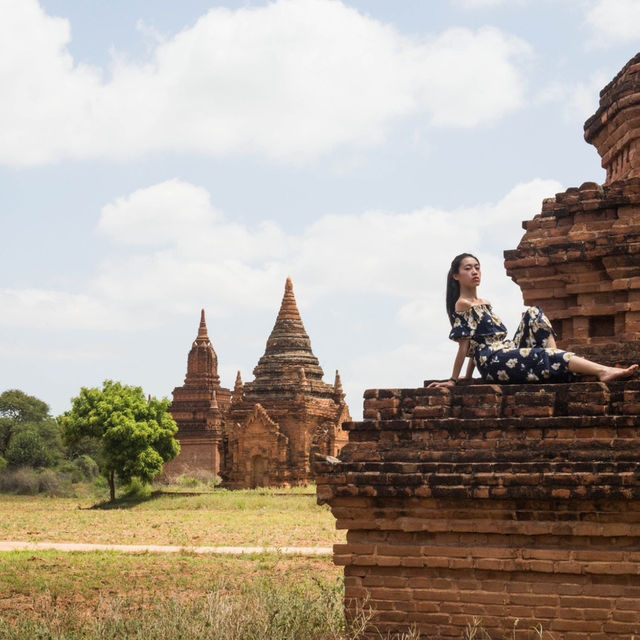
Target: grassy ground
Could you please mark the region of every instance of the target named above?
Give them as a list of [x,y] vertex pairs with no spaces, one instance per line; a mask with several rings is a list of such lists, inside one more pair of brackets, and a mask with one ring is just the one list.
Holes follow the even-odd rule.
[[335,520],[327,508],[316,505],[315,495],[298,491],[281,492],[261,491],[233,491],[216,490],[212,493],[188,496],[168,493],[155,494],[148,500],[120,500],[115,505],[95,504],[95,499],[0,495],[0,540],[139,544],[165,544],[189,546],[237,545],[242,546],[328,546],[345,540],[345,532],[335,530]]
[[[44,639],[49,640],[82,640],[178,638],[185,640],[220,637],[226,640],[332,640],[357,638],[358,632],[346,629],[343,613],[341,568],[335,567],[329,557],[294,557],[271,554],[226,557],[189,554],[62,553],[53,551],[0,553],[0,640]],[[216,491],[200,495],[156,494],[149,499],[121,499],[114,505],[99,503],[93,498],[58,498],[0,495],[0,539],[10,540],[195,545],[326,546],[344,539],[344,532],[335,532],[334,519],[326,508],[319,507],[310,491]]]
[[340,584],[341,569],[334,566],[330,558],[303,558],[265,554],[252,556],[228,557],[188,554],[121,554],[112,552],[68,553],[47,551],[43,552],[13,552],[0,554],[0,615],[7,620],[28,612],[49,611],[52,605],[64,609],[72,608],[77,612],[94,611],[108,601],[128,602],[131,607],[148,608],[156,602],[166,599],[182,602],[199,598],[223,584],[229,590],[241,590],[246,583],[270,580],[283,584],[318,582],[328,585]]
[[341,571],[328,559],[282,557],[274,554],[227,558],[187,554],[169,555],[99,553],[16,552],[0,554],[0,640],[22,640],[29,637],[53,640],[124,638],[183,638],[263,639],[316,640],[357,637],[346,632],[342,609]]

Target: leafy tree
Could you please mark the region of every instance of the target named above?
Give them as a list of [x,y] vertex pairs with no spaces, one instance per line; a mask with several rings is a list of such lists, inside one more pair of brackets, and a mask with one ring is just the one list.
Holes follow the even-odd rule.
[[149,483],[160,473],[165,462],[176,457],[179,452],[179,445],[173,436],[177,433],[177,425],[168,412],[169,400],[146,399],[142,389],[107,380],[103,384],[103,388],[81,388],[80,395],[72,400],[72,409],[59,418],[66,444],[72,446],[87,436],[100,441],[99,465],[109,484],[111,501],[115,500],[115,476],[124,482],[130,482],[134,477]]
[[34,466],[50,466],[59,461],[63,454],[63,449],[60,428],[56,421],[50,416],[48,404],[19,390],[4,391],[0,396],[0,454],[12,464],[28,464]]
[[49,406],[44,402],[19,390],[8,390],[0,394],[0,417],[7,418],[20,422],[39,422],[49,417]]

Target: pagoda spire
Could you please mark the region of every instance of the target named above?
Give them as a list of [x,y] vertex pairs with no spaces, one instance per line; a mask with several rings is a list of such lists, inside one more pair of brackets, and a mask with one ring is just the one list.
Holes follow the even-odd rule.
[[345,395],[344,393],[340,375],[338,370],[336,370],[334,386],[334,397],[336,402],[340,403],[344,401]]
[[244,393],[244,386],[242,381],[241,372],[238,370],[233,391],[232,393],[231,400],[232,404],[236,404],[242,401]]
[[207,329],[205,315],[205,310],[201,308],[201,316],[200,323],[196,340],[196,342],[210,342]]
[[217,356],[208,335],[205,314],[205,310],[202,308],[197,336],[188,355],[187,370],[185,381],[185,385],[199,385],[203,384],[215,387],[219,387],[218,364]]
[[302,323],[302,322],[294,294],[292,281],[290,277],[288,277],[285,284],[285,290],[281,305],[276,321],[276,326],[281,323],[287,320],[296,321]]
[[308,382],[321,381],[324,373],[311,349],[311,343],[302,321],[296,302],[291,278],[287,278],[283,297],[274,327],[268,339],[264,355],[260,359],[254,371],[255,381],[250,385],[254,391],[262,391],[282,387],[283,382],[288,380],[292,383],[298,383],[300,374],[300,367],[304,372],[305,378]]

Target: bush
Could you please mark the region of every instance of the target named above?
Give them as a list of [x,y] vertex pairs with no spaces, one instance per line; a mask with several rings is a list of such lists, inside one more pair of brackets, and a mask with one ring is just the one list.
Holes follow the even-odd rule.
[[8,469],[0,473],[0,491],[7,493],[12,493],[20,495],[35,495],[41,493],[52,496],[68,496],[71,492],[71,474],[60,473],[50,469],[36,470],[29,467],[21,467],[16,469]]
[[151,495],[151,486],[147,483],[145,483],[138,478],[132,478],[132,479],[125,488],[125,497],[131,499],[148,499]]
[[37,474],[38,484],[38,493],[42,493],[51,496],[67,496],[71,494],[71,483],[72,481],[71,474],[57,472],[51,469],[43,469]]
[[83,454],[74,459],[73,462],[74,466],[82,473],[84,479],[91,480],[95,478],[99,475],[99,467],[97,462],[88,454]]
[[36,474],[33,469],[26,467],[11,470],[7,470],[0,475],[0,488],[3,492],[14,493],[20,495],[34,495],[38,493],[39,482]]
[[6,459],[10,465],[28,465],[34,467],[45,467],[54,464],[54,458],[40,434],[34,429],[25,429],[17,433],[13,436],[9,445],[6,451]]
[[188,488],[201,489],[212,489],[221,483],[221,478],[214,473],[204,470],[193,469],[190,473],[179,476],[175,481],[177,485]]

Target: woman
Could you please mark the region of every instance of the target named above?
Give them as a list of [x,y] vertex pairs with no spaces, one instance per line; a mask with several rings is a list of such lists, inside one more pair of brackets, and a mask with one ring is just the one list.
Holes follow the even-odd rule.
[[604,382],[630,377],[638,370],[638,364],[625,368],[611,367],[596,363],[557,348],[555,340],[556,335],[549,321],[541,309],[534,307],[527,309],[513,340],[506,339],[506,329],[487,301],[477,297],[477,289],[481,280],[481,267],[476,257],[466,252],[454,257],[447,278],[446,306],[452,329],[449,338],[458,342],[458,352],[455,359],[451,378],[443,382],[432,382],[428,387],[452,387],[457,383],[466,356],[470,358],[464,378],[470,378],[476,365],[483,379],[491,382],[520,383],[543,382],[566,382],[575,379],[574,374],[592,375]]

